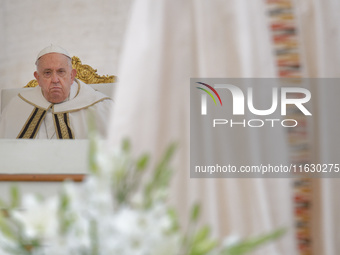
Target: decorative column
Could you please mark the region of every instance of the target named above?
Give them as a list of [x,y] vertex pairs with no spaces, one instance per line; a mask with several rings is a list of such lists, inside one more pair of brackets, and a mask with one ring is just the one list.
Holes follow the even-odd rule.
[[[272,35],[272,39],[277,69],[277,74],[279,78],[297,78],[297,82],[302,78],[301,65],[299,51],[299,45],[297,37],[297,27],[295,21],[293,6],[292,0],[266,0],[268,7],[268,13],[270,20],[270,27]],[[296,229],[295,230],[298,250],[298,254],[303,255],[312,255],[311,210],[312,188],[311,179],[298,176],[294,183],[294,211]],[[287,139],[289,140],[291,163],[298,165],[304,165],[311,162],[310,154],[311,156],[310,147],[308,140],[306,116],[293,105],[287,107],[287,118],[298,120],[298,126],[290,129],[287,133]],[[300,97],[299,93],[291,96],[294,97]]]

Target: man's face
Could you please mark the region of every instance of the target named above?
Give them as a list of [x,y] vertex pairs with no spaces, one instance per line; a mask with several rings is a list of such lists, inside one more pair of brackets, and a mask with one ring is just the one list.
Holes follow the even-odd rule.
[[50,53],[45,55],[44,55],[38,60],[37,65],[37,70],[34,74],[35,78],[37,79],[38,83],[42,90],[43,95],[49,102],[54,103],[60,103],[64,101],[69,95],[71,86],[73,82],[76,75],[76,70],[72,68],[71,62],[69,58],[62,54],[56,53]]

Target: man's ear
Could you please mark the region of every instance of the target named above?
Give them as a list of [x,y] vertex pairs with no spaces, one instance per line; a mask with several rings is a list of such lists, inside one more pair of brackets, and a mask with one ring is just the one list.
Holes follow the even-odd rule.
[[74,80],[76,76],[77,72],[77,70],[76,69],[72,69],[71,74],[71,79]]
[[[38,81],[39,76],[37,71],[35,71],[34,74],[34,76],[36,79]],[[38,83],[38,84],[39,84],[40,83]]]

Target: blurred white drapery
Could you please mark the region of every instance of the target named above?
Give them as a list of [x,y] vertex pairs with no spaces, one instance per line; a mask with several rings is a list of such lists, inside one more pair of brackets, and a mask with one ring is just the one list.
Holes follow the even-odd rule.
[[[150,151],[156,158],[170,142],[177,141],[179,145],[175,162],[176,176],[173,183],[172,200],[185,216],[188,211],[189,205],[198,200],[203,204],[204,222],[210,223],[213,227],[215,235],[222,236],[234,234],[244,237],[269,231],[284,225],[292,230],[292,212],[290,179],[189,179],[189,89],[190,77],[275,77],[275,68],[272,52],[265,4],[262,0],[249,2],[244,0],[224,1],[160,1],[136,0],[133,5],[120,65],[120,86],[117,92],[115,109],[112,116],[110,142],[115,145],[124,137],[130,137],[137,152]],[[240,135],[239,151],[245,150],[241,155],[236,155],[235,162],[241,162],[245,159],[252,164],[266,157],[276,157],[278,152],[272,150],[270,141],[276,141],[284,154],[285,142],[284,133],[263,133],[247,133],[245,138]],[[294,254],[293,230],[277,245],[273,245],[261,250],[258,254]],[[254,149],[254,143],[263,140],[258,147]],[[218,146],[218,142],[211,144],[204,144],[204,146]],[[230,143],[231,152],[236,143]],[[256,150],[261,151],[257,155],[253,154]]]
[[[271,180],[253,179],[212,179],[198,180],[189,178],[188,162],[189,138],[189,93],[188,89],[190,77],[275,77],[276,72],[273,56],[264,1],[231,0],[227,1],[160,1],[136,0],[133,6],[120,66],[120,86],[116,99],[116,107],[111,123],[111,134],[110,141],[114,144],[126,136],[130,136],[137,151],[149,151],[157,156],[171,141],[179,141],[180,145],[175,164],[177,173],[172,194],[174,203],[185,212],[191,202],[198,199],[203,203],[205,221],[213,225],[215,233],[220,236],[231,234],[247,235],[261,232],[282,225],[292,228],[293,220],[292,203],[290,180],[282,179]],[[304,77],[339,77],[340,52],[337,46],[340,39],[338,16],[339,2],[331,0],[310,0],[308,1],[294,1],[295,14],[298,22],[301,59]],[[313,97],[317,97],[313,104],[314,123],[310,126],[314,162],[338,163],[340,138],[338,134],[340,120],[338,116],[339,102],[336,98],[339,92],[323,87],[312,88]],[[339,239],[337,213],[340,207],[335,195],[338,189],[338,179],[314,180],[313,223],[314,254],[337,254]],[[289,233],[279,245],[272,246],[259,254],[296,254],[293,233]],[[265,155],[271,155],[270,147],[264,146],[258,160]],[[253,144],[250,138],[242,143],[245,148]],[[261,134],[251,134],[251,139],[261,139]],[[281,144],[282,134],[277,134]]]

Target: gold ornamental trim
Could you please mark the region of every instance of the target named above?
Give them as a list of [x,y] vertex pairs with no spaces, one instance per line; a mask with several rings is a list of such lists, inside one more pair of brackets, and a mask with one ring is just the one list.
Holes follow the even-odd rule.
[[77,70],[77,73],[76,78],[82,80],[84,83],[89,84],[108,83],[112,83],[116,81],[116,77],[113,75],[105,75],[101,76],[97,74],[97,69],[93,69],[92,67],[88,65],[82,64],[81,60],[77,57],[75,56],[73,57],[72,58],[72,64],[73,68]]
[[39,108],[34,108],[31,114],[27,120],[25,124],[20,132],[17,137],[17,139],[34,139],[39,129],[42,122],[46,115],[46,110]]
[[[78,57],[74,56],[72,58],[72,66],[77,72],[76,79],[78,79],[82,81],[87,84],[109,83],[114,83],[116,80],[116,76],[112,75],[102,75],[102,76],[97,74],[97,69],[95,69],[88,65],[84,64],[83,65],[81,61]],[[29,81],[29,83],[24,87],[34,87],[38,86],[38,83],[36,79]]]
[[32,80],[25,86],[25,88],[34,87],[38,86],[38,83],[36,79]]
[[59,114],[54,114],[54,121],[56,133],[58,139],[74,139],[74,134],[71,128],[69,120],[69,114],[67,113],[57,113]]

